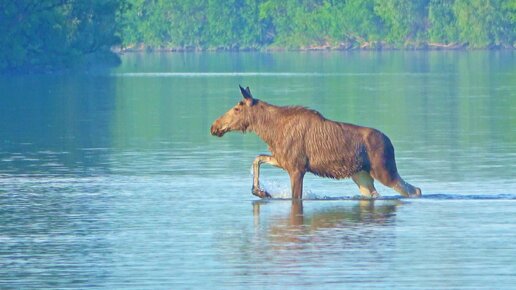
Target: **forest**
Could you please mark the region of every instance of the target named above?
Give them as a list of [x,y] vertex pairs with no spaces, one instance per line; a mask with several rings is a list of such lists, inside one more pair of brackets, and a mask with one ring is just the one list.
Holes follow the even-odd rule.
[[77,63],[104,61],[114,61],[112,49],[133,50],[209,50],[348,49],[478,49],[515,48],[516,30],[516,0],[282,0],[97,0],[83,1],[77,0],[0,0],[0,71],[7,71],[67,67]]
[[0,71],[47,71],[57,68],[69,67],[89,60],[104,61],[116,59],[111,52],[112,47],[121,43],[120,30],[116,20],[125,5],[118,0],[92,0],[88,1],[60,0],[19,0],[15,1],[7,0],[0,0]]

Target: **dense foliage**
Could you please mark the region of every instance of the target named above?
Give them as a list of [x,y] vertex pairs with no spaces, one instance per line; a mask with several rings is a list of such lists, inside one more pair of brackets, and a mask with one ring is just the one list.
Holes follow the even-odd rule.
[[109,54],[111,46],[120,43],[120,39],[115,36],[117,28],[115,21],[116,15],[120,10],[121,4],[120,0],[90,0],[86,1],[76,0],[15,0],[0,0],[0,70],[46,70],[56,67],[62,67],[82,61],[89,55]]
[[446,47],[455,46],[467,46],[473,48],[510,47],[514,46],[516,35],[516,0],[313,0],[128,0],[130,8],[121,16],[123,45],[128,46],[143,44],[152,47],[187,48],[205,49],[210,48],[246,48],[269,47],[304,48],[323,46],[328,47],[355,48],[360,47],[393,47],[398,48],[436,46]]
[[84,60],[87,55],[108,53],[111,47],[120,45],[124,48],[207,49],[288,48],[404,48],[449,47],[489,48],[498,47],[514,47],[516,38],[516,0],[281,0],[59,0],[0,0],[0,71],[5,70],[67,66]]

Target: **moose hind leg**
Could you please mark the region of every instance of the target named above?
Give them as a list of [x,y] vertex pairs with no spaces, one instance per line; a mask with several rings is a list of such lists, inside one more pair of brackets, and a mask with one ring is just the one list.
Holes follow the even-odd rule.
[[361,195],[367,198],[377,198],[379,195],[374,186],[374,180],[368,172],[364,171],[361,171],[352,176],[353,181],[357,184],[361,193]]
[[420,197],[421,195],[421,189],[412,185],[405,181],[400,177],[392,184],[392,186],[391,187],[405,197]]
[[258,155],[253,162],[253,179],[252,194],[261,198],[269,198],[272,196],[267,192],[265,191],[260,188],[259,180],[260,170],[260,165],[264,163],[266,163],[275,166],[279,166],[275,158],[271,156],[267,155]]

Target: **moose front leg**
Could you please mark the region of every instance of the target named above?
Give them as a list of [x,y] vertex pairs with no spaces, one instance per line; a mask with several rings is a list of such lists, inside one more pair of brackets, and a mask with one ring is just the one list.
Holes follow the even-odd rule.
[[303,184],[303,180],[305,172],[301,171],[295,170],[291,172],[289,172],[290,179],[291,181],[292,199],[302,199]]
[[266,163],[274,166],[279,167],[279,165],[274,157],[267,155],[258,155],[255,159],[253,163],[253,181],[252,194],[257,196],[261,198],[270,198],[271,196],[270,194],[260,188],[259,179],[260,165],[264,163]]

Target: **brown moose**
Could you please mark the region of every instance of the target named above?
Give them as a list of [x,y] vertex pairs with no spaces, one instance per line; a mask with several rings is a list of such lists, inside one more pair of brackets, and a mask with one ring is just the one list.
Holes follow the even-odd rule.
[[260,188],[259,179],[260,164],[266,163],[286,170],[290,176],[292,195],[292,199],[302,199],[303,179],[307,171],[319,176],[340,179],[350,177],[358,186],[362,196],[369,198],[377,198],[378,194],[374,186],[374,179],[395,190],[405,197],[421,197],[421,190],[404,181],[397,172],[393,145],[387,136],[375,129],[344,123],[332,121],[325,118],[317,111],[298,106],[275,106],[254,98],[248,86],[246,89],[239,86],[244,99],[215,121],[211,127],[211,134],[220,137],[230,131],[253,132],[268,144],[271,155],[258,155],[253,163],[253,180],[252,193],[260,198],[271,197],[269,193]]

